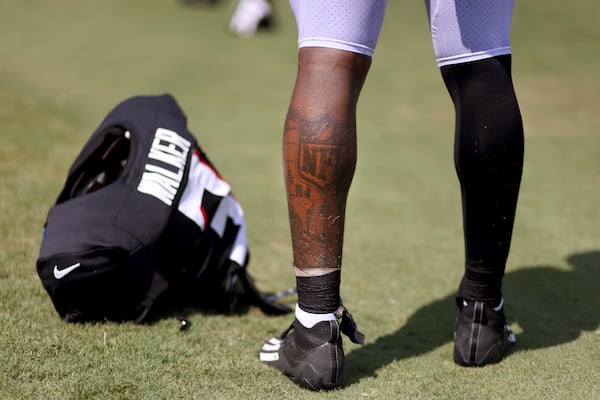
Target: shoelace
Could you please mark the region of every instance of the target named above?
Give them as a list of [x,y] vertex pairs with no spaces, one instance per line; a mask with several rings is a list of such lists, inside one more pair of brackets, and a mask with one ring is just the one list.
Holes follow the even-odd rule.
[[365,335],[359,331],[356,323],[349,311],[341,303],[337,311],[334,313],[340,321],[340,331],[344,334],[354,343],[363,345],[365,341]]

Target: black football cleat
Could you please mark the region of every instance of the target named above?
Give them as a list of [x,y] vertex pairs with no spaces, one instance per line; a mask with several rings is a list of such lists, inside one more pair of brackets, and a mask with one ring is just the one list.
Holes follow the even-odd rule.
[[503,301],[496,308],[483,302],[457,298],[457,303],[459,310],[454,333],[454,360],[456,364],[467,367],[479,367],[499,362],[516,342],[516,337],[507,324],[503,310]]
[[356,325],[347,311],[341,308],[336,314],[339,319],[319,322],[311,328],[305,327],[296,319],[289,328],[279,336],[273,337],[263,344],[259,354],[260,361],[281,371],[301,387],[315,391],[322,390],[330,390],[341,386],[344,372],[344,353],[342,343],[341,333],[347,334],[354,343],[364,344],[364,336],[356,329]]

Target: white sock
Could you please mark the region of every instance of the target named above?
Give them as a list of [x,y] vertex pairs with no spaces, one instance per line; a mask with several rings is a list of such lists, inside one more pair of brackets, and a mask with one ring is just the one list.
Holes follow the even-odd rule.
[[319,314],[311,313],[305,311],[300,308],[298,304],[296,304],[295,312],[295,316],[298,321],[305,327],[310,329],[311,328],[318,323],[324,321],[332,321],[337,319],[334,313]]

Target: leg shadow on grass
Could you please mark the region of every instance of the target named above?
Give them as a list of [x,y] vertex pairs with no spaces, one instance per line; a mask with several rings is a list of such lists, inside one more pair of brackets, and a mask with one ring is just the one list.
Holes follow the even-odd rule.
[[[578,338],[582,332],[597,330],[600,324],[600,250],[570,255],[567,260],[571,268],[567,270],[551,266],[527,266],[507,274],[504,281],[505,308],[509,322],[519,327],[515,351],[523,351],[550,347],[570,342]],[[379,369],[395,361],[424,354],[452,341],[455,314],[454,301],[454,293],[418,309],[399,330],[379,338],[353,351],[346,356],[346,385],[352,385],[363,378],[376,376]]]

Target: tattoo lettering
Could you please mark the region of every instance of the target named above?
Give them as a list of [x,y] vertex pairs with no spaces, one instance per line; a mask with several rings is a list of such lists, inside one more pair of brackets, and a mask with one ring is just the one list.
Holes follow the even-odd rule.
[[330,115],[326,114],[313,120],[309,120],[298,116],[297,124],[296,165],[297,178],[303,182],[323,192],[338,184],[351,178],[354,171],[354,155],[355,149],[354,138],[349,138],[351,128],[349,124],[336,121]]

